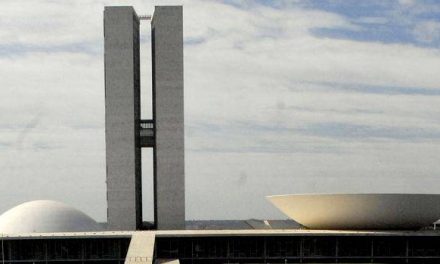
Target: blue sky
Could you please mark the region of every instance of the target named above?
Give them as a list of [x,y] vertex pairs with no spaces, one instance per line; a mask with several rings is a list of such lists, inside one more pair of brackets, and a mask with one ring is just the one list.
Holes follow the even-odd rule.
[[[132,0],[122,4],[135,6],[138,14],[152,14],[154,4],[184,4],[186,160],[187,219],[285,218],[263,198],[270,194],[325,192],[396,192],[437,193],[440,186],[438,155],[440,151],[440,6],[437,1],[402,0],[398,1],[239,1],[150,1]],[[21,1],[5,0],[0,11],[0,112],[0,170],[2,175],[0,212],[22,202],[35,199],[54,199],[76,206],[101,221],[105,218],[104,72],[103,61],[102,11],[105,5],[119,5],[115,0],[77,1]],[[151,66],[148,22],[141,25],[142,88],[143,118],[151,118]],[[145,219],[152,219],[152,152],[145,149],[143,176]]]
[[[281,10],[286,8],[299,7],[310,10],[320,10],[340,15],[358,27],[356,28],[346,29],[334,27],[313,28],[312,32],[318,36],[322,37],[337,38],[373,42],[411,44],[419,46],[437,48],[440,44],[440,39],[438,35],[438,23],[440,16],[440,4],[435,0],[414,1],[416,0],[390,1],[358,1],[354,0],[308,1],[245,1],[227,0],[223,2],[236,7],[251,9],[257,5],[262,5]],[[432,29],[427,26],[414,29],[422,22],[431,22],[435,24]],[[417,35],[417,30],[427,32],[420,32]]]
[[[364,41],[374,41],[386,43],[402,43],[435,48],[439,46],[440,42],[439,37],[432,33],[428,26],[417,28],[420,23],[435,23],[439,21],[440,13],[440,7],[437,1],[421,1],[417,3],[414,1],[378,1],[362,2],[356,1],[332,1],[320,6],[315,2],[311,2],[310,6],[313,8],[318,8],[345,16],[361,29],[357,30],[321,29],[316,30],[316,34],[329,37],[342,38]],[[438,32],[438,23],[435,27]]]

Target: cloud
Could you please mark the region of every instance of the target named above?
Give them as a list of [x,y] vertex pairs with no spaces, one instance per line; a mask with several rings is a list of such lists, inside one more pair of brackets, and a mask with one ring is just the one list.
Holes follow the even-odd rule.
[[428,43],[439,42],[440,40],[440,21],[434,21],[430,20],[432,21],[424,21],[416,25],[413,30],[413,34],[417,40],[421,42]]
[[383,17],[360,17],[357,21],[358,23],[373,24],[378,24],[383,25],[388,23],[389,22],[387,18]]
[[[277,193],[339,191],[434,191],[440,169],[436,158],[439,150],[440,106],[440,51],[436,45],[436,19],[417,19],[421,28],[414,27],[415,16],[431,14],[417,2],[410,8],[379,9],[376,4],[364,4],[361,16],[351,17],[341,11],[321,6],[287,1],[275,7],[263,2],[227,2],[195,0],[184,2],[186,159],[188,218],[214,218],[283,217],[265,201],[264,195]],[[120,4],[116,1],[11,1],[3,1],[0,11],[0,112],[0,168],[5,182],[0,189],[4,196],[0,212],[24,199],[49,198],[61,200],[81,208],[99,220],[105,220],[105,205],[104,86],[102,18],[103,5]],[[149,24],[145,22],[141,25],[143,40],[141,48],[143,117],[151,117]],[[421,45],[396,33],[396,42],[379,41],[368,34],[383,26],[390,33],[406,12],[411,12],[411,18],[402,24],[402,32],[409,32],[428,45]],[[123,3],[134,6],[139,14],[152,14],[154,4],[165,4],[161,0],[150,4],[140,0]],[[147,153],[145,159],[144,187],[151,192],[151,156]],[[361,40],[350,34],[341,35],[321,34],[323,30],[330,32],[349,32],[367,36]],[[146,206],[147,218],[152,218],[150,203]],[[151,193],[144,193],[147,200],[151,198]]]
[[415,4],[416,2],[416,0],[401,0],[397,1],[400,2],[398,3],[404,6],[411,6]]

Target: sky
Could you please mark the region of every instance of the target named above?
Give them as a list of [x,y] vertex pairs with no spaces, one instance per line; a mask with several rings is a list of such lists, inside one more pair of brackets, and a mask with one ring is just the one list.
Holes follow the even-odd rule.
[[[152,14],[154,5],[181,4],[184,10],[186,209],[186,219],[282,219],[286,218],[265,199],[266,195],[300,193],[440,193],[440,20],[440,3],[435,0],[418,1],[414,0],[367,1],[343,0],[250,1],[232,0],[217,1],[195,0],[174,1],[54,0],[1,0],[0,16],[0,213],[27,200],[50,199],[61,201],[80,209],[99,221],[106,220],[103,37],[103,8],[107,5],[133,5],[139,15]],[[141,25],[142,118],[151,118],[151,65],[150,24],[144,20]],[[152,220],[152,150],[143,149],[143,184],[144,220]]]

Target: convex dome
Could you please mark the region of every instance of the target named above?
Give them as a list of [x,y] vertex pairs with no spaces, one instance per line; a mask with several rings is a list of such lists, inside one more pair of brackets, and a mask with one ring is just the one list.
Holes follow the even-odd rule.
[[0,216],[0,233],[8,234],[27,233],[40,233],[63,232],[97,231],[102,230],[101,226],[94,220],[82,212],[74,208],[60,202],[48,200],[38,200],[34,201],[28,202],[19,205],[7,211]]

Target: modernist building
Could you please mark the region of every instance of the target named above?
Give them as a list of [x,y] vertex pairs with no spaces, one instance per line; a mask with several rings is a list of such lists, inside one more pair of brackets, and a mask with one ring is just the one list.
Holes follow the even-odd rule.
[[140,120],[140,91],[139,18],[132,7],[106,7],[104,13],[105,67],[106,142],[108,220],[109,230],[133,230],[140,229],[142,224],[141,155],[141,147],[152,147],[154,152],[154,205],[155,224],[158,229],[183,229],[185,224],[184,151],[184,118],[183,95],[183,22],[181,6],[156,7],[151,23],[152,57],[152,79],[143,81],[152,81],[153,120]]
[[[151,23],[152,28],[153,82],[153,120],[140,119],[140,93],[141,87],[139,67],[139,18],[132,7],[106,7],[104,13],[106,125],[107,167],[108,230],[78,210],[56,202],[48,201],[36,201],[15,207],[0,216],[0,259],[2,263],[155,263],[440,263],[440,232],[432,230],[388,231],[368,231],[308,230],[300,226],[282,222],[252,220],[248,221],[217,222],[211,226],[193,222],[185,222],[184,161],[183,74],[182,7],[156,7]],[[152,147],[154,151],[155,224],[158,230],[138,231],[142,224],[141,147]],[[281,208],[292,198],[282,197],[274,203]],[[329,198],[345,203],[347,196]],[[422,206],[417,197],[415,206]],[[339,216],[332,223],[340,224]],[[392,196],[388,204],[394,204]],[[316,204],[307,210],[317,208]],[[367,203],[374,207],[375,203]]]

